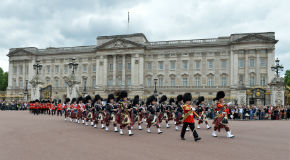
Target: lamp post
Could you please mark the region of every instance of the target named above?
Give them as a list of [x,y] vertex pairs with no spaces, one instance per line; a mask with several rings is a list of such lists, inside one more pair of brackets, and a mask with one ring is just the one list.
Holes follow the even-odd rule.
[[69,67],[72,68],[72,73],[73,75],[76,69],[77,69],[78,63],[75,62],[76,58],[74,58],[76,57],[72,58],[72,62],[69,63]]
[[42,69],[42,65],[38,63],[41,61],[36,61],[36,64],[33,65],[34,70],[36,70],[36,75],[38,75],[40,70]]
[[83,92],[83,96],[85,96],[87,89],[86,88],[87,78],[85,78],[83,79],[84,85]]
[[280,70],[281,71],[283,71],[284,67],[278,63],[281,61],[277,58],[275,61],[275,66],[273,66],[271,67],[272,71],[275,71],[276,72],[276,76],[279,77]]
[[157,80],[159,79],[155,78],[154,79],[154,94],[157,98],[157,88],[156,90]]
[[25,84],[26,82],[24,93],[25,97],[25,101],[29,100],[28,99],[28,80],[25,80]]

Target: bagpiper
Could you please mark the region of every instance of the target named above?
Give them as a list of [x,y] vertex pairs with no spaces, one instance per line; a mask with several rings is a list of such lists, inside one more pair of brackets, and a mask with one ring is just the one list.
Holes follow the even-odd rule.
[[111,121],[113,124],[115,133],[116,132],[118,132],[116,118],[117,107],[115,103],[115,99],[113,94],[109,94],[107,100],[106,107],[105,111],[106,109],[106,115],[105,120],[106,126],[105,131],[108,131],[108,129]]
[[156,114],[156,107],[157,109],[156,105],[157,99],[153,94],[152,96],[148,97],[146,102],[148,115],[147,118],[147,133],[151,133],[151,132],[150,128],[152,124],[155,124],[156,125],[158,134],[161,134],[162,132],[159,127],[159,122],[158,118]]
[[119,119],[120,127],[120,134],[123,135],[123,129],[127,126],[128,126],[128,130],[129,136],[132,136],[133,134],[131,128],[131,121],[130,114],[131,108],[130,110],[130,105],[127,99],[128,95],[129,94],[125,91],[121,91],[118,96],[117,101],[119,102],[119,106],[120,120]]
[[175,116],[175,121],[176,131],[178,131],[179,127],[179,125],[183,122],[181,122],[183,114],[183,111],[182,107],[183,103],[183,99],[182,95],[178,95],[176,99],[176,103]]
[[94,114],[94,108],[92,103],[92,99],[91,96],[87,95],[89,96],[86,96],[85,101],[86,105],[85,103],[86,113],[85,125],[88,126],[88,122],[90,121],[92,127],[94,125],[94,121],[93,123],[94,117],[95,112]]
[[78,106],[77,107],[77,121],[80,125],[80,123],[84,124],[83,113],[85,110],[85,106],[83,102],[83,97],[79,97],[77,101]]
[[195,111],[195,107],[194,109],[191,105],[192,96],[191,93],[185,93],[183,96],[183,102],[185,103],[182,107],[184,111],[184,116],[182,120],[183,124],[183,126],[181,132],[181,139],[184,140],[186,139],[184,138],[187,127],[189,126],[189,127],[193,133],[194,139],[196,141],[201,140],[201,139],[197,133],[195,129],[194,115],[195,116],[199,118],[199,117]]
[[204,121],[205,122],[207,130],[208,129],[212,128],[208,125],[208,121],[206,113],[206,109],[204,105],[204,98],[205,97],[201,96],[199,97],[198,98],[196,103],[197,107],[197,114],[199,115],[200,119],[198,120],[197,129],[200,129],[200,123],[201,125]]
[[215,123],[214,130],[212,133],[212,136],[215,137],[217,137],[216,133],[217,129],[219,132],[221,128],[225,128],[227,136],[227,138],[234,138],[234,135],[232,135],[230,129],[228,125],[228,118],[229,110],[223,105],[224,101],[225,94],[224,91],[219,91],[219,93],[218,91],[215,99],[214,97],[214,101],[218,101],[216,105],[216,109],[217,115],[213,122],[214,125]]
[[170,98],[169,101],[169,102],[166,107],[165,110],[165,117],[166,127],[169,128],[170,128],[169,121],[173,120],[173,115],[172,113],[175,107],[175,105],[174,98]]
[[164,118],[164,116],[166,105],[167,96],[165,95],[164,95],[160,98],[159,105],[157,105],[156,111],[158,119],[159,129],[161,126],[162,121]]
[[138,129],[141,130],[143,129],[141,125],[143,123],[143,119],[147,118],[146,117],[146,105],[143,100],[142,102],[141,100],[141,102],[138,108],[138,117],[139,115],[138,122]]
[[69,105],[70,101],[70,98],[66,98],[65,100],[65,104],[63,108],[65,113],[64,117],[65,115],[65,120],[67,120],[68,116],[69,118],[70,112],[70,103]]
[[71,118],[71,122],[77,122],[77,105],[78,107],[77,103],[77,99],[75,98],[73,98],[71,102],[70,108],[71,112],[71,116],[70,114]]
[[98,122],[101,121],[101,127],[103,130],[104,126],[104,106],[102,104],[102,97],[100,95],[96,95],[94,101],[94,128],[97,128]]

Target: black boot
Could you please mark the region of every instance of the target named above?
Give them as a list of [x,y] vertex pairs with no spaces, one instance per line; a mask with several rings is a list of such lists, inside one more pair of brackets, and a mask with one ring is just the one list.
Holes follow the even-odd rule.
[[198,141],[202,139],[199,137],[195,138],[194,137],[195,141]]

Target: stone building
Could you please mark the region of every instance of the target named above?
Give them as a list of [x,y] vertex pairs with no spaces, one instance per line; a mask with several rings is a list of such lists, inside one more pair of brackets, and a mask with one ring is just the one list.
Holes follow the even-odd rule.
[[[9,60],[9,82],[7,94],[11,97],[24,97],[24,90],[29,79],[30,81],[35,74],[33,67],[37,60],[43,66],[39,74],[43,84],[52,84],[52,98],[59,99],[66,97],[66,85],[64,79],[68,77],[71,71],[68,65],[74,56],[78,65],[76,72],[77,79],[80,83],[79,92],[81,95],[86,87],[86,94],[94,95],[99,94],[106,98],[109,93],[116,92],[120,90],[127,90],[131,97],[137,94],[144,98],[153,94],[155,84],[154,79],[156,79],[157,89],[159,95],[164,94],[176,97],[176,95],[186,92],[191,92],[194,97],[202,95],[208,99],[212,99],[218,90],[225,90],[227,99],[240,104],[252,103],[259,104],[271,104],[271,90],[268,85],[274,77],[274,73],[271,70],[271,66],[274,65],[276,39],[274,32],[265,32],[263,33],[252,33],[232,34],[229,36],[206,39],[179,40],[167,41],[158,41],[154,42],[148,41],[144,34],[140,33],[123,35],[105,36],[101,36],[97,37],[97,45],[85,46],[39,49],[34,47],[16,48],[11,48],[8,54]],[[263,89],[262,97],[253,97],[254,92],[251,91],[257,88]],[[28,99],[30,99],[30,92],[28,92]],[[28,82],[28,91],[31,86]]]

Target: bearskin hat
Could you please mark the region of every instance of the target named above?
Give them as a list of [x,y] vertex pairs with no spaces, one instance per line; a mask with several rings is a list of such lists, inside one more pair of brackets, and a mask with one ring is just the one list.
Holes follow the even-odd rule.
[[196,102],[196,105],[199,105],[203,100],[204,102],[204,97],[203,96],[199,96]]
[[225,95],[224,91],[218,91],[216,96],[213,100],[215,101],[225,97]]
[[76,102],[78,100],[75,98],[73,98],[71,102],[72,103]]
[[59,98],[58,103],[61,103],[61,99],[60,100]]
[[170,98],[169,100],[169,104],[174,103],[174,101],[175,103],[174,98]]
[[35,102],[39,102],[38,98],[37,100],[36,98]]
[[142,102],[141,100],[140,105],[144,105],[145,104],[143,100]]
[[126,97],[128,97],[128,95],[127,91],[124,90],[119,93],[119,97],[122,99]]
[[191,93],[185,93],[183,96],[183,102],[185,103],[187,101],[191,101],[192,100],[192,96]]
[[134,105],[139,104],[139,97],[140,96],[136,95],[133,100],[133,106],[136,106]]
[[178,95],[176,99],[176,104],[179,104],[177,103],[183,100],[183,96],[182,95]]
[[70,98],[66,98],[65,100],[65,104],[66,103],[70,102]]
[[165,95],[163,95],[160,99],[159,103],[165,102],[167,100],[167,96]]
[[102,100],[101,96],[98,94],[99,95],[95,95],[95,97],[94,101]]
[[77,102],[78,104],[81,100],[83,103],[83,97],[80,96],[77,100]]
[[87,95],[85,98],[85,103],[88,103],[89,100],[93,100],[92,99],[90,95]]
[[110,102],[111,99],[115,99],[114,96],[114,94],[109,94],[107,100],[107,102]]
[[153,95],[149,97],[148,96],[146,103],[146,105],[150,105],[153,101],[157,101],[157,98]]

